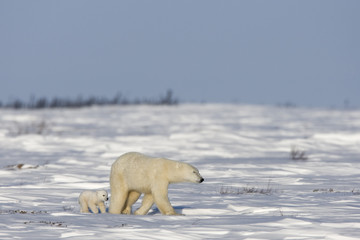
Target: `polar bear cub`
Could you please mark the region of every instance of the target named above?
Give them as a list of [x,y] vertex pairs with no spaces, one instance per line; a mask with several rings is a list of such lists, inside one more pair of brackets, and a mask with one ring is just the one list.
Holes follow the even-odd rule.
[[96,191],[83,191],[80,195],[78,200],[81,208],[80,211],[82,213],[89,213],[89,207],[93,213],[98,213],[98,209],[99,207],[101,213],[106,213],[106,209],[104,203],[104,202],[108,200],[108,195],[107,191],[103,190],[100,190]]
[[169,201],[168,196],[168,185],[172,183],[186,182],[199,183],[204,181],[198,170],[190,164],[163,158],[155,158],[144,155],[140,153],[130,152],[121,156],[112,164],[110,176],[110,183],[111,193],[109,213],[116,214],[131,214],[131,207],[138,199],[143,192],[144,195],[141,207],[135,211],[135,215],[145,215],[150,209],[155,202],[160,212],[164,215],[178,215],[174,210]]

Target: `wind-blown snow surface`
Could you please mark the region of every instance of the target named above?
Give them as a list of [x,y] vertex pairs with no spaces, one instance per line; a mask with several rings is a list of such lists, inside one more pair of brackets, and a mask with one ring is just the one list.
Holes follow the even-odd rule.
[[[98,107],[70,110],[0,110],[0,239],[52,239],[56,238],[83,239],[303,239],[359,239],[360,232],[360,111],[351,110],[295,109],[261,106],[233,105],[191,105],[167,106],[136,106]],[[82,190],[103,188],[109,191],[109,174],[111,165],[119,155],[131,151],[137,151],[154,156],[160,156],[189,163],[197,167],[206,181],[201,184],[186,183],[170,185],[169,197],[177,212],[186,216],[161,216],[155,205],[147,216],[100,214],[80,214],[77,199]],[[292,145],[305,152],[308,160],[293,160],[289,158]],[[134,207],[139,207],[139,200]]]

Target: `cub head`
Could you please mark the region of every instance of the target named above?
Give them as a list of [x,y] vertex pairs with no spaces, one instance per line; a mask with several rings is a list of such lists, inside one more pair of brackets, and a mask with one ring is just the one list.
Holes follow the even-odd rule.
[[200,174],[197,168],[196,168],[189,164],[183,163],[182,169],[182,173],[185,181],[195,183],[201,183],[205,180],[204,179]]
[[107,191],[103,190],[98,190],[100,191],[96,191],[96,193],[98,200],[104,201],[108,201],[108,195]]

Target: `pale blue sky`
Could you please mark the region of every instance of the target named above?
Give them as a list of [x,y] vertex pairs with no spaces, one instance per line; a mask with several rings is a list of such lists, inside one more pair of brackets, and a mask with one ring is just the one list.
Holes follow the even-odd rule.
[[256,0],[242,1],[183,0],[179,1],[163,0],[95,1],[91,0],[31,1],[0,0],[0,101],[7,101],[16,97],[29,99],[31,95],[53,97],[70,97],[95,95],[112,97],[119,91],[128,98],[143,97],[157,97],[168,89],[172,89],[181,102],[231,102],[265,104],[275,104],[289,101],[301,106],[343,106],[345,99],[352,106],[360,107],[360,0],[317,0],[285,1]]

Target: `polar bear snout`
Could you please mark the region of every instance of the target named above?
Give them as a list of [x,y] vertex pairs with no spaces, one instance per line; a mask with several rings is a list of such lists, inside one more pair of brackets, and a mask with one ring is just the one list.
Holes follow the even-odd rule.
[[201,183],[205,180],[204,179],[200,174],[199,171],[195,168],[193,171],[193,176],[195,176],[195,179],[192,181],[196,183]]

